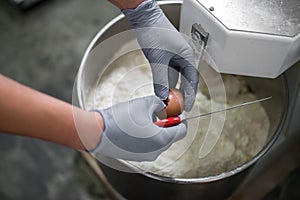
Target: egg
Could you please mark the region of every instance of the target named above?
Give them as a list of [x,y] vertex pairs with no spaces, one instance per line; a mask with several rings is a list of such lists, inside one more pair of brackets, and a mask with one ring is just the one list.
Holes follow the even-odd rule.
[[183,112],[184,106],[184,99],[182,94],[179,89],[173,88],[169,90],[169,94],[168,98],[163,102],[166,104],[166,108],[163,110],[157,113],[158,118],[162,119],[170,117],[178,116],[179,115]]

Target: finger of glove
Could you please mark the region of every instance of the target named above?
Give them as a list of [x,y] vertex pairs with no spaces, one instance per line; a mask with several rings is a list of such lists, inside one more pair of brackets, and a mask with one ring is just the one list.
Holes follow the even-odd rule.
[[166,66],[162,66],[156,65],[152,67],[153,84],[154,90],[155,95],[159,97],[161,100],[165,100],[168,98],[169,94],[169,84],[168,75],[168,70]]
[[[122,104],[115,109],[116,117],[117,119],[118,115],[119,117],[118,112],[122,112],[123,114],[121,115],[124,115],[121,119],[118,119],[119,123],[123,123],[123,121],[128,121],[130,118],[131,124],[130,122],[131,126],[134,125],[143,128],[144,126],[152,124],[153,120],[152,119],[153,114],[160,111],[164,109],[165,105],[157,96],[153,95],[149,96],[138,98],[132,100],[127,104],[126,102]],[[124,117],[125,116],[126,119],[123,119]],[[127,122],[125,123],[129,125]]]
[[198,82],[193,84],[188,81],[183,77],[180,86],[180,90],[182,93],[184,97],[184,110],[188,112],[191,110],[194,104],[196,96]]
[[156,96],[157,96],[162,100],[163,100],[167,99],[169,94],[169,90],[168,67],[172,54],[166,51],[161,49],[145,48],[143,51],[150,64],[152,73],[154,89]]
[[111,108],[105,109],[101,111],[105,124],[105,129],[103,133],[103,137],[106,137],[108,142],[125,151],[137,153],[145,153],[155,151],[164,147],[165,145],[164,140],[160,140],[163,134],[163,130],[159,128],[153,123],[152,118],[152,114],[164,108],[164,104],[158,97],[153,96],[144,97],[135,99],[128,102],[120,103],[115,105]]
[[194,65],[188,64],[181,70],[181,84],[180,89],[182,92],[184,96],[185,102],[185,111],[189,111],[192,109],[195,99],[197,93],[197,89],[199,80],[199,74],[198,70],[193,66]]
[[121,131],[125,134],[135,137],[139,137],[144,138],[151,137],[156,134],[157,134],[155,130],[153,130],[153,122],[152,117],[154,112],[157,112],[163,109],[165,105],[159,98],[153,95],[153,96],[144,97],[131,100],[129,102],[125,102],[113,105],[111,108],[102,110],[106,127],[111,126],[112,133],[115,128],[116,130],[115,132]]
[[188,112],[191,110],[194,104],[197,92],[198,82],[194,82],[187,80],[184,76],[180,84],[180,90],[182,93],[184,97],[184,110]]
[[149,109],[149,112],[151,115],[164,109],[165,108],[165,104],[156,96],[153,95],[151,96],[144,97],[143,101],[144,100],[145,100],[147,109]]
[[189,54],[185,56],[188,59],[186,59],[178,55],[174,56],[171,60],[170,65],[173,66],[177,67],[180,71],[181,75],[181,82],[180,89],[184,97],[185,101],[185,110],[189,112],[192,108],[194,103],[198,85],[199,79],[199,73],[197,69],[194,66],[193,56]]
[[168,142],[169,143],[173,143],[182,139],[186,136],[187,132],[187,127],[186,123],[180,123],[178,125],[166,128],[163,128],[165,133],[162,134],[164,134],[163,136],[166,142],[167,140]]
[[177,67],[170,66],[168,72],[169,87],[171,88],[175,88],[179,78],[179,71]]

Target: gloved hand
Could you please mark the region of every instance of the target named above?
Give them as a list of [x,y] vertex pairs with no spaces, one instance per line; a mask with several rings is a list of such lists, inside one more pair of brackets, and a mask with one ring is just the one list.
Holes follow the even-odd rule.
[[157,96],[146,96],[148,97],[138,98],[127,102],[116,104],[109,108],[98,111],[102,116],[104,123],[104,128],[99,145],[91,152],[97,154],[98,153],[109,157],[135,161],[154,161],[160,154],[171,146],[171,144],[183,138],[186,134],[186,124],[182,123],[176,126],[165,128],[159,127],[153,123],[153,115],[164,108],[164,104]]
[[174,88],[178,80],[178,72],[181,72],[181,82],[180,89],[184,96],[185,100],[185,110],[190,111],[193,105],[195,99],[198,83],[199,73],[195,66],[194,55],[193,49],[189,45],[180,33],[175,28],[166,17],[160,8],[154,0],[146,0],[140,4],[136,9],[128,9],[122,10],[123,13],[129,20],[136,33],[138,41],[143,51],[151,66],[153,78],[155,94],[162,100],[167,99],[169,92],[169,88]]

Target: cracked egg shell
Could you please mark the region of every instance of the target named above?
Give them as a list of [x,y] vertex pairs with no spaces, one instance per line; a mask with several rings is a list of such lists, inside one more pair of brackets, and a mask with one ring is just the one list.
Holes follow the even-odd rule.
[[184,101],[182,93],[181,94],[180,90],[174,88],[169,90],[169,94],[168,98],[163,102],[166,104],[166,108],[163,110],[157,113],[157,116],[161,119],[178,116],[183,112],[184,106]]

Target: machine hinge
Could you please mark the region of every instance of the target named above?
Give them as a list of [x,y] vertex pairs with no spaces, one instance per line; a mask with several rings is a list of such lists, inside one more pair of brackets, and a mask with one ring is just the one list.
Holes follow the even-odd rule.
[[209,35],[209,33],[205,31],[203,27],[199,24],[198,23],[194,23],[192,26],[191,33],[192,40],[195,47],[195,52],[196,57],[198,60],[200,64],[202,59],[204,49],[207,44],[208,39]]
[[202,46],[206,46],[208,39],[209,33],[204,30],[200,24],[196,23],[195,22],[192,26],[191,35],[193,40],[198,43]]

